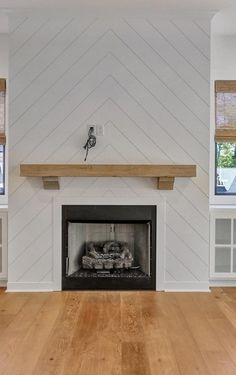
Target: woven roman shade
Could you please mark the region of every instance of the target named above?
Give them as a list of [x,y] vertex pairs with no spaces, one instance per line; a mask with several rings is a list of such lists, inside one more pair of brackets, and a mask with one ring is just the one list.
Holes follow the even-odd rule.
[[2,145],[6,143],[5,126],[5,106],[6,88],[6,80],[4,79],[0,79],[0,144]]
[[236,80],[219,80],[215,82],[215,115],[216,113],[215,122],[216,125],[215,130],[215,142],[236,142]]

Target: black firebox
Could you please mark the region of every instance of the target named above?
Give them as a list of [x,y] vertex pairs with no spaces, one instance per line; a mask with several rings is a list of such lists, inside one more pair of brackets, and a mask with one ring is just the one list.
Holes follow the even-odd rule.
[[62,208],[62,290],[156,290],[156,206],[132,205],[64,205]]

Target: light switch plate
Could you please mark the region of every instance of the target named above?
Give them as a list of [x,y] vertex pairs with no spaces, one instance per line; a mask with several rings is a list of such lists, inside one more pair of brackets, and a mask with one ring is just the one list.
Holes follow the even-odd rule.
[[92,125],[87,125],[87,131],[88,133],[91,127],[95,128],[94,129],[94,133],[92,133],[96,136],[104,136],[104,125],[100,124],[93,125],[91,124]]
[[96,127],[96,135],[99,136],[103,136],[104,134],[104,125],[100,124],[97,124]]

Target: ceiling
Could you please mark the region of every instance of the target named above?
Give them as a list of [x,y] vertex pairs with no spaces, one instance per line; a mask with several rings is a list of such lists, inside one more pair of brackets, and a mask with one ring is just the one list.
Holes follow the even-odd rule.
[[50,8],[57,9],[67,9],[71,8],[81,10],[81,9],[90,10],[97,10],[108,9],[112,10],[117,9],[134,11],[133,12],[152,9],[158,12],[193,11],[215,11],[220,10],[235,4],[235,0],[112,0],[41,0],[0,0],[0,9],[46,9]]

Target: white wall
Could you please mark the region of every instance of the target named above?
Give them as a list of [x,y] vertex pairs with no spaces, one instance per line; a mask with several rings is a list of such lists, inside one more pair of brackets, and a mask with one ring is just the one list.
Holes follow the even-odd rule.
[[220,79],[224,80],[231,79],[229,80],[236,79],[236,35],[214,35],[213,33],[212,38],[212,65],[211,63],[212,69],[212,74],[215,79]]
[[8,54],[9,45],[8,47],[8,35],[6,34],[0,34],[0,52],[1,50],[0,59],[0,77],[2,78],[6,78],[7,80],[9,72],[8,71],[9,67]]
[[219,12],[214,16],[212,20],[211,31],[211,73],[212,79],[224,80],[231,79],[229,80],[236,79],[236,51],[235,47],[236,39],[236,25],[235,21],[236,13],[236,8],[228,8],[230,9]]
[[[11,96],[10,113],[10,186],[9,211],[9,289],[21,284],[23,288],[52,282],[52,197],[71,195],[89,197],[97,196],[134,197],[156,197],[157,201],[166,199],[166,234],[165,289],[196,289],[207,288],[208,282],[209,237],[208,230],[208,173],[209,111],[209,65],[210,41],[209,30],[210,20],[205,17],[155,17],[151,15],[146,19],[135,18],[123,19],[105,19],[90,17],[73,18],[69,16],[50,19],[39,16],[20,17],[11,19],[10,62]],[[82,163],[84,158],[83,146],[86,138],[87,124],[105,124],[105,136],[98,138],[97,147],[89,154],[88,162],[101,163],[176,163],[197,164],[197,179],[177,179],[174,191],[157,191],[155,179],[139,178],[66,178],[61,180],[61,190],[57,192],[43,191],[41,179],[19,177],[19,163],[47,162]]]

